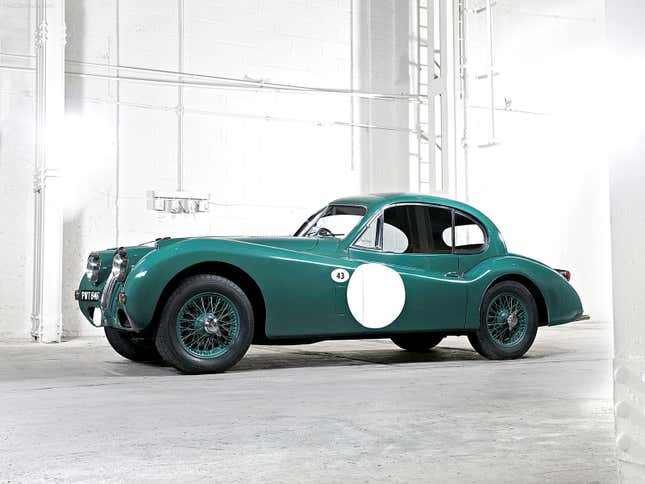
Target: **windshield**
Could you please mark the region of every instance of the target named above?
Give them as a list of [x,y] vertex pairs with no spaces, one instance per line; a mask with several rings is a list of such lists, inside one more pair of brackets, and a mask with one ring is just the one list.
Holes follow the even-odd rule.
[[366,207],[345,205],[330,205],[310,216],[307,220],[298,230],[294,236],[307,237],[331,237],[344,238],[361,220],[367,212]]

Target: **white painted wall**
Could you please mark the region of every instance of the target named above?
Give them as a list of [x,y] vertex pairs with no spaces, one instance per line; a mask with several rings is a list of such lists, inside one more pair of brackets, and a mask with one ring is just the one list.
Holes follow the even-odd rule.
[[[35,78],[34,73],[0,70],[0,202],[2,206],[0,213],[0,240],[2,275],[0,279],[0,338],[28,338],[30,329],[33,219],[33,171],[35,123]],[[0,51],[28,55],[33,54],[33,37],[34,13],[27,0],[0,0]],[[8,65],[25,66],[25,62],[12,58],[0,56],[0,63]]]
[[[63,308],[66,336],[95,333],[81,318],[71,297],[90,249],[131,244],[167,235],[289,233],[306,214],[334,197],[362,190],[401,190],[407,177],[407,158],[402,172],[391,171],[395,158],[405,155],[409,138],[375,130],[367,141],[380,162],[364,171],[365,153],[352,150],[351,128],[334,126],[332,121],[351,121],[351,101],[343,97],[185,89],[185,189],[210,192],[214,203],[209,215],[175,216],[145,211],[145,190],[175,188],[177,145],[177,88],[121,83],[119,109],[115,82],[67,77],[68,153],[65,169],[66,197]],[[498,147],[483,149],[476,146],[486,131],[484,110],[470,107],[470,201],[491,215],[502,229],[510,249],[571,270],[589,313],[596,319],[610,319],[609,251],[606,176],[601,151],[594,141],[601,138],[589,106],[597,100],[598,56],[603,37],[602,1],[499,1],[495,15],[498,105],[509,97],[512,109],[546,114],[498,113]],[[186,0],[184,70],[204,73],[325,87],[350,88],[351,79],[352,32],[349,0],[219,2],[203,0]],[[177,1],[171,0],[121,1],[118,23],[116,0],[67,0],[68,59],[176,70],[178,66]],[[20,153],[1,139],[0,178],[22,180],[7,186],[17,194],[17,234],[2,232],[3,244],[11,245],[16,277],[0,303],[5,335],[26,336],[30,301],[31,189],[30,129],[22,129],[15,123],[32,123],[24,114],[33,104],[22,88],[11,87],[10,112],[2,108],[3,133],[20,130]],[[387,2],[372,2],[369,23],[360,33],[371,32],[355,65],[371,74],[354,78],[356,88],[369,88],[400,93],[409,81],[403,64],[408,43],[395,41],[407,33]],[[15,2],[5,2],[12,28],[3,30],[20,51],[30,51],[32,30],[27,13],[14,11]],[[471,19],[468,43],[471,72],[484,71],[484,17]],[[391,108],[372,110],[372,120],[397,123],[408,115]],[[471,106],[485,105],[484,81],[471,81]],[[7,93],[8,78],[30,83],[28,75],[0,72],[0,89]]]
[[607,0],[607,34],[610,57],[609,69],[612,74],[612,95],[608,103],[606,133],[613,142],[609,150],[614,301],[614,388],[617,454],[620,483],[642,483],[645,476],[645,423],[643,419],[643,410],[645,403],[645,324],[645,305],[642,293],[645,264],[642,254],[645,243],[645,215],[642,209],[645,204],[645,192],[643,188],[645,181],[645,126],[641,120],[645,107],[645,96],[642,87],[645,82],[645,67],[642,60],[645,55],[645,33],[642,27],[645,20],[645,5],[640,0]]
[[[510,101],[510,111],[497,111],[497,146],[484,148],[477,146],[488,141],[488,112],[481,108],[488,105],[488,82],[473,77],[486,72],[487,46],[485,14],[468,15],[468,57],[470,97],[469,122],[469,201],[489,215],[501,229],[510,251],[533,257],[554,267],[570,269],[573,274],[572,283],[580,293],[586,311],[596,320],[611,320],[611,295],[608,193],[603,112],[603,73],[605,69],[604,0],[500,0],[494,8],[494,64],[499,75],[495,77],[496,107],[504,109],[505,99]],[[481,2],[470,1],[469,7],[481,6]]]
[[[397,94],[414,92],[411,88],[411,75],[410,29],[413,7],[416,2],[381,0],[357,0],[355,15],[356,34],[355,45],[357,69],[356,86],[361,91]],[[359,139],[357,152],[361,168],[361,190],[366,193],[375,193],[391,191],[408,191],[410,183],[409,154],[409,138],[399,132],[361,129],[356,131]],[[360,99],[356,104],[357,121],[362,124],[398,128],[408,128],[411,103],[406,100],[399,101]]]
[[[71,297],[84,268],[86,255],[93,249],[138,243],[162,236],[247,234],[291,234],[305,217],[331,199],[361,191],[360,171],[367,165],[353,151],[351,128],[333,125],[334,121],[352,122],[351,99],[345,96],[265,93],[184,88],[185,126],[184,130],[185,190],[211,193],[211,213],[191,216],[162,214],[146,211],[145,190],[175,190],[176,182],[178,88],[121,82],[120,93],[114,81],[68,78],[67,99],[71,151],[65,176],[69,187],[65,221],[64,329],[67,336],[96,333],[81,317]],[[346,89],[352,88],[352,0],[322,0],[232,1],[185,0],[184,71],[189,72],[311,86]],[[177,0],[120,1],[117,40],[117,0],[67,0],[68,59],[172,70],[179,69]],[[379,83],[361,86],[391,92],[407,91],[406,64],[401,56],[408,53],[407,19],[393,25],[391,1],[372,5],[368,36],[378,40],[361,46],[378,64],[368,67]],[[408,135],[377,131],[369,136],[386,149],[379,157],[391,165],[398,161],[396,153],[407,156]],[[394,171],[377,171],[370,176],[391,181]],[[382,112],[378,120],[391,127],[399,123]],[[402,179],[407,180],[407,158],[404,158]],[[407,128],[407,106],[400,118]]]

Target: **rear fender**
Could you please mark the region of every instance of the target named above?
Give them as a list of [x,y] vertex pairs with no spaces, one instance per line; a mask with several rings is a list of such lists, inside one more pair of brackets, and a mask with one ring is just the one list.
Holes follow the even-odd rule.
[[[506,280],[515,280],[526,285],[534,294],[538,308],[543,304],[540,313],[540,324],[556,325],[573,321],[582,316],[583,312],[581,301],[576,291],[565,278],[549,267],[539,262],[521,256],[507,255],[484,260],[479,264],[464,274],[464,282],[468,284],[467,299],[466,329],[477,329],[480,324],[481,305],[486,291],[497,283]],[[533,291],[539,291],[538,295]]]

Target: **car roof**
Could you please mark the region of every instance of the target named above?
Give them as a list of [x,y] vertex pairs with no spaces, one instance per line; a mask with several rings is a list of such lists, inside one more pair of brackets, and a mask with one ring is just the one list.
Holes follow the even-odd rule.
[[[355,205],[367,207],[367,213],[365,219],[367,219],[385,207],[393,204],[418,203],[423,203],[443,206],[453,208],[471,216],[483,224],[488,233],[489,241],[489,253],[491,249],[495,253],[506,253],[506,247],[497,227],[486,215],[470,205],[459,201],[437,196],[409,193],[378,193],[373,194],[339,198],[331,202],[330,205]],[[368,222],[364,221],[353,230],[360,231],[362,226]]]
[[424,203],[440,205],[458,209],[481,218],[487,219],[487,217],[473,207],[465,203],[455,200],[447,198],[429,195],[410,193],[378,193],[373,194],[345,197],[334,200],[329,204],[352,205],[357,205],[364,206],[369,210],[387,205],[402,203]]

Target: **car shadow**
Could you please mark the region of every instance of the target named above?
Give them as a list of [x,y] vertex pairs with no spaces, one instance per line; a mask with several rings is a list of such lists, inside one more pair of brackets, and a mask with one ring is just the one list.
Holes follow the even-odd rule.
[[[309,346],[288,347],[284,346],[254,346],[245,357],[226,373],[235,373],[268,370],[327,367],[365,366],[370,365],[410,365],[428,363],[442,363],[489,362],[472,349],[447,346],[441,346],[422,353],[405,351],[390,347],[362,349],[353,348],[348,350],[338,349],[317,348],[313,345]],[[181,372],[166,364],[143,363],[133,367],[131,362],[123,361],[118,364],[119,370],[131,374],[146,376],[176,374],[181,376]],[[550,355],[540,352],[531,352],[522,359],[540,359]]]
[[376,365],[408,364],[434,362],[468,361],[482,359],[477,353],[471,350],[461,348],[439,347],[426,352],[411,352],[393,348],[371,349],[333,350],[319,349],[287,349],[279,347],[267,347],[260,351],[247,354],[231,371],[246,371],[256,369],[272,369],[331,366]]

